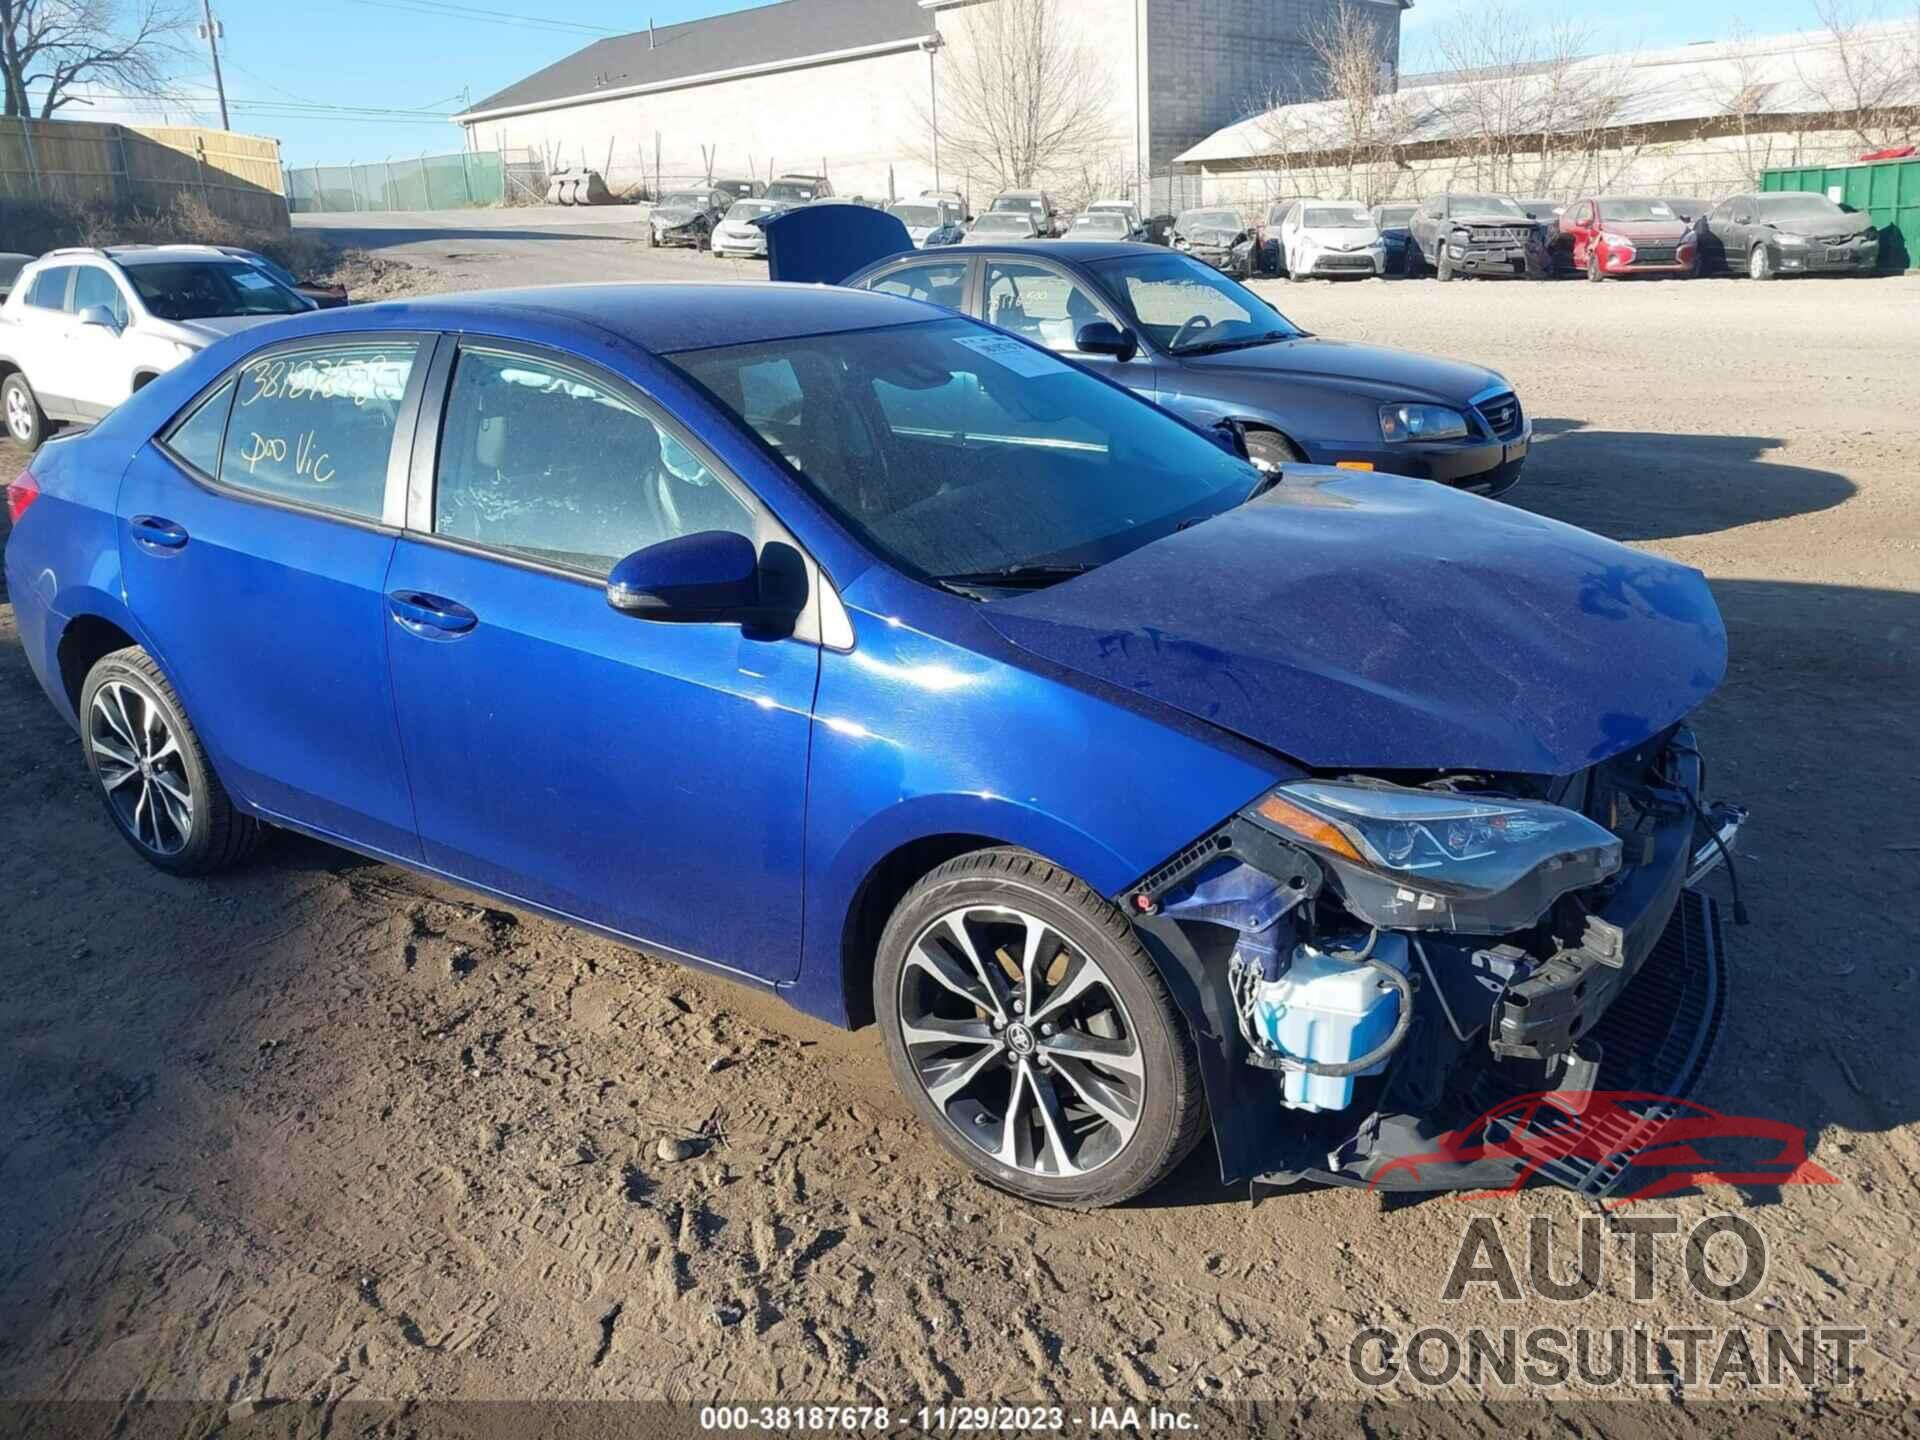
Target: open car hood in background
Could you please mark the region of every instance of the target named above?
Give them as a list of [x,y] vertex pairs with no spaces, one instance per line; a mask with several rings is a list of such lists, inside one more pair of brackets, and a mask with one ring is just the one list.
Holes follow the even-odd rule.
[[823,203],[801,206],[757,221],[768,237],[769,279],[797,283],[839,284],[869,264],[915,248],[905,225],[894,215],[854,203]]
[[1724,678],[1727,640],[1718,609],[1700,572],[1508,506],[1401,476],[1289,467],[1288,479],[1265,496],[1062,584],[981,605],[981,617],[1011,642],[1049,660],[1199,717],[1314,768],[1345,770],[1466,770],[1566,775],[1633,747],[1696,708]]

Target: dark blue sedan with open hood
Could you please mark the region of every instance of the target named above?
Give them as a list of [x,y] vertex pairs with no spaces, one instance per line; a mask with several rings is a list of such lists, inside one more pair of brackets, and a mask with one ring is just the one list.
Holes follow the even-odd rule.
[[[1506,1095],[1600,1089],[1685,1095],[1713,1047],[1723,985],[1715,910],[1694,886],[1727,849],[1737,812],[1707,812],[1690,717],[1723,678],[1726,636],[1699,572],[1482,498],[1395,476],[1299,466],[1280,485],[1239,447],[1022,338],[915,300],[827,286],[580,286],[424,299],[308,314],[221,341],[132,396],[88,433],[49,442],[10,488],[6,575],[23,648],[113,826],[148,864],[186,876],[238,865],[271,828],[302,832],[767,990],[833,1023],[878,1024],[894,1076],[940,1146],[990,1183],[1047,1204],[1107,1205],[1153,1186],[1212,1129],[1223,1176],[1484,1185],[1488,1174],[1392,1165]],[[1557,1172],[1591,1193],[1611,1170]]]
[[1261,468],[1304,462],[1409,475],[1489,495],[1503,494],[1517,482],[1531,446],[1532,424],[1511,384],[1496,371],[1404,350],[1316,336],[1295,325],[1241,282],[1178,250],[1132,243],[1056,241],[978,244],[937,256],[914,252],[904,228],[869,219],[852,206],[821,206],[768,225],[773,279],[834,283],[926,300],[989,322],[1106,375],[1197,425],[1234,427]]

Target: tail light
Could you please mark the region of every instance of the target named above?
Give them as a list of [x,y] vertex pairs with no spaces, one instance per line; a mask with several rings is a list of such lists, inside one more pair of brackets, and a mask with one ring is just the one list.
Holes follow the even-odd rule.
[[28,508],[40,496],[40,486],[29,468],[7,486],[7,506],[11,523],[17,525]]

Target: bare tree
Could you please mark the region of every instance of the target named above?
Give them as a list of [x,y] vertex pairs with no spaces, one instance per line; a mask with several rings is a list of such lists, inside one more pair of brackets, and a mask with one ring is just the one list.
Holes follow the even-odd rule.
[[180,57],[178,38],[189,22],[188,13],[165,0],[0,0],[0,78],[4,78],[4,113],[8,116],[32,115],[37,92],[40,118],[47,118],[79,99],[82,87],[99,86],[130,94],[151,94],[161,89],[165,73]]
[[943,153],[960,162],[952,168],[987,174],[1000,189],[1033,187],[1045,174],[1073,175],[1113,146],[1113,121],[1107,102],[1109,73],[1061,14],[1060,0],[996,0],[956,11],[950,44],[942,51],[938,138]]
[[1828,42],[1800,64],[1800,78],[1842,130],[1870,150],[1907,143],[1920,134],[1920,4],[1913,8],[1910,25],[1889,26],[1879,0],[1813,0],[1813,9]]
[[1543,21],[1539,11],[1504,0],[1491,0],[1465,12],[1438,36],[1435,47],[1448,75],[1447,115],[1473,157],[1476,181],[1494,190],[1552,192],[1596,185],[1607,156],[1636,141],[1623,133],[1636,97],[1635,58],[1630,54],[1595,55],[1591,27],[1575,16],[1549,9]]

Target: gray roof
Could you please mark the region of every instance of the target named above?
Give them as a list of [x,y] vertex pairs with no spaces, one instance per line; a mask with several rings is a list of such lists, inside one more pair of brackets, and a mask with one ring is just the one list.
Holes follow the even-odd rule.
[[501,110],[586,101],[639,88],[695,81],[727,73],[795,63],[875,46],[909,43],[934,33],[933,16],[915,0],[781,0],[775,3],[599,40],[472,106],[466,116]]

